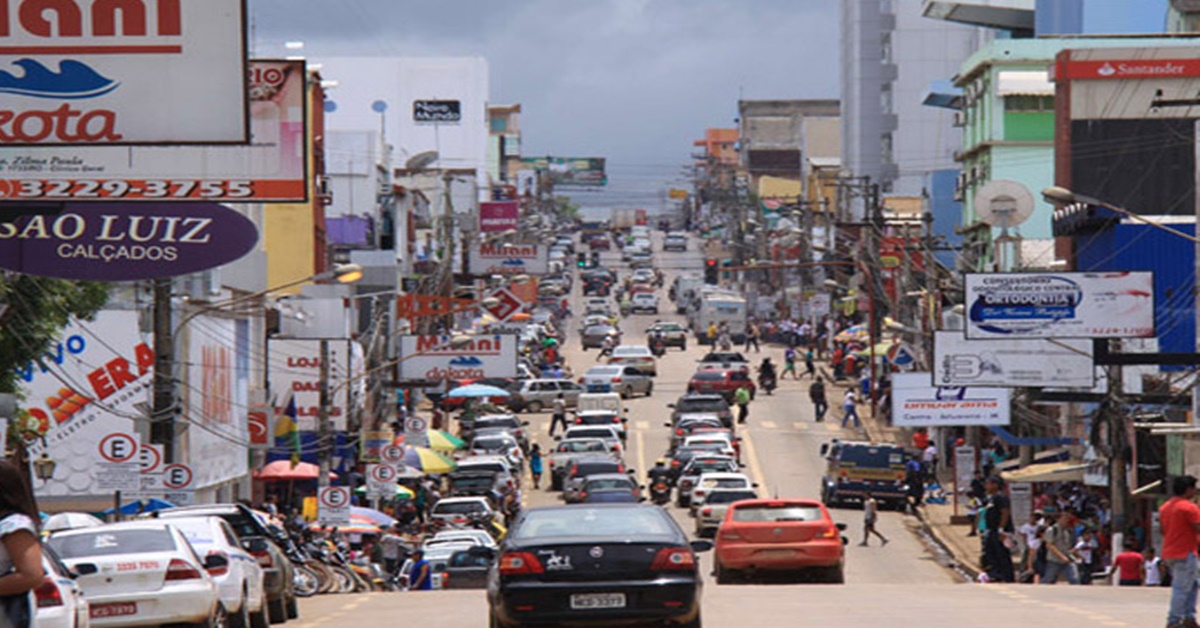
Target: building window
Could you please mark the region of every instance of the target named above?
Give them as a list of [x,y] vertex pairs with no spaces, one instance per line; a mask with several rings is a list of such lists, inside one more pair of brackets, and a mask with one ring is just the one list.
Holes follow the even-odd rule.
[[490,128],[492,133],[504,133],[508,131],[507,118],[505,117],[493,117],[490,121]]
[[1005,112],[1025,112],[1029,113],[1040,112],[1054,112],[1054,96],[1022,95],[1010,95],[1004,97]]

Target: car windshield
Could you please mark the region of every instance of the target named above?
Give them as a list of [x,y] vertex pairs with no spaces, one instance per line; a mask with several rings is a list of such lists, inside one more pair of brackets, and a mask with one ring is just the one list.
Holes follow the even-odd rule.
[[487,449],[492,450],[510,447],[515,443],[511,439],[500,437],[490,437],[488,438],[478,438],[473,441],[472,447],[476,449]]
[[103,530],[66,536],[51,536],[47,542],[65,559],[175,551],[175,540],[167,530],[159,528],[146,528],[144,529],[112,530]]
[[569,432],[572,438],[584,437],[606,439],[612,439],[614,436],[613,432],[609,429],[605,428],[605,429],[596,428],[588,429],[574,429]]
[[650,355],[649,349],[644,347],[619,347],[613,350],[613,355],[618,357],[633,356],[637,357]]
[[637,539],[648,536],[673,536],[677,535],[674,524],[660,508],[592,508],[581,506],[573,506],[568,508],[557,508],[527,511],[521,525],[509,535],[515,540],[538,540],[548,537],[572,537],[617,536],[624,538]]
[[818,506],[812,505],[783,504],[779,505],[748,505],[734,508],[733,521],[740,522],[783,522],[788,521],[797,522],[818,521],[823,518],[821,510]]
[[476,419],[475,424],[475,429],[498,428],[516,428],[520,427],[519,421],[512,417],[505,417],[501,418],[484,418]]
[[469,477],[451,478],[451,483],[454,488],[466,489],[467,488],[487,488],[491,486],[495,478],[484,476],[477,477]]
[[497,461],[488,461],[479,463],[465,462],[459,463],[459,469],[463,471],[484,471],[501,472],[508,471],[504,463]]
[[754,499],[757,497],[753,491],[735,491],[724,490],[712,492],[705,500],[705,505],[726,504],[748,499]]
[[207,546],[215,544],[213,526],[208,521],[197,519],[177,519],[169,521],[171,525],[179,530],[187,538],[189,542],[196,546]]
[[445,514],[461,514],[481,511],[485,510],[485,506],[480,501],[454,502],[448,502],[443,500],[438,502],[434,507],[434,511]]
[[703,398],[701,399],[690,399],[682,400],[676,404],[676,410],[679,412],[721,412],[728,409],[728,405],[723,399],[717,398]]
[[739,488],[744,487],[748,484],[743,478],[708,478],[703,480],[702,486],[713,488]]
[[585,334],[590,335],[607,334],[615,329],[610,326],[592,326],[585,329]]
[[603,441],[597,440],[571,440],[559,444],[558,451],[563,452],[577,452],[600,451],[607,451],[607,448]]
[[701,360],[705,362],[746,362],[745,358],[740,354],[736,353],[709,353]]
[[[725,460],[710,460],[703,459],[692,462],[689,470],[694,473],[698,473],[704,471],[726,471],[730,469],[731,463]],[[702,446],[697,445],[695,446],[689,446],[695,449],[702,449]]]
[[576,465],[575,472],[575,476],[584,476],[602,473],[620,473],[622,468],[620,464],[613,461],[597,461],[595,462],[581,462]]

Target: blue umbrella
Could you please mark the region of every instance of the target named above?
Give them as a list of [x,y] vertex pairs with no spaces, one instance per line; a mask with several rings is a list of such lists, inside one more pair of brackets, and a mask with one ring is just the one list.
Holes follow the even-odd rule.
[[[173,503],[155,498],[147,500],[142,500],[129,502],[121,506],[120,510],[123,515],[132,515],[140,513],[147,513],[176,507]],[[110,515],[114,512],[113,508],[109,508],[101,513],[105,515]]]
[[450,398],[481,398],[500,397],[505,398],[510,396],[509,392],[497,387],[481,384],[471,384],[459,387],[450,391],[447,396]]

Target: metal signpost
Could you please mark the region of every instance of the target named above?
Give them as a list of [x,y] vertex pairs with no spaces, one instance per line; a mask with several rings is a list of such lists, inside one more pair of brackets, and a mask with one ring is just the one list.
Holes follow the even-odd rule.
[[350,514],[351,504],[349,487],[343,486],[323,487],[318,490],[318,522],[323,525],[332,526],[348,525],[350,521]]

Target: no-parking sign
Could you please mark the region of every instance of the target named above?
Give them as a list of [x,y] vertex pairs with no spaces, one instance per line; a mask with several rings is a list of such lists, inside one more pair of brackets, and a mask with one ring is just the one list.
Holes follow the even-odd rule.
[[398,465],[402,463],[404,454],[404,449],[397,445],[389,445],[382,448],[380,455],[382,461],[391,465]]
[[139,454],[140,444],[137,436],[125,433],[116,432],[103,436],[98,443],[97,452],[96,488],[102,491],[118,491],[136,493],[141,489],[141,476],[142,462]]
[[326,487],[320,489],[318,493],[318,522],[324,525],[348,525],[350,521],[350,511],[351,507],[350,492],[348,487]]
[[397,476],[397,472],[395,467],[389,464],[371,464],[367,466],[367,491],[369,496],[374,497],[391,497],[395,492],[395,483]]

